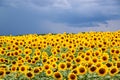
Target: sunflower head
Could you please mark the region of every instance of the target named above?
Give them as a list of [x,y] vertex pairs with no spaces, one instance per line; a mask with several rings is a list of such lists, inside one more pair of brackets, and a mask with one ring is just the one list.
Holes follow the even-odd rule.
[[97,69],[97,72],[99,76],[105,76],[108,72],[108,68],[105,66],[101,66],[101,67]]
[[40,71],[39,67],[35,67],[33,71],[34,71],[35,74],[38,74]]
[[111,76],[115,76],[118,72],[119,71],[117,67],[114,66],[110,68],[109,73]]
[[50,69],[48,69],[47,71],[46,69],[46,74],[47,76],[51,76],[53,73],[54,72]]
[[73,73],[69,73],[68,78],[70,80],[77,80],[77,76]]
[[66,63],[59,63],[58,68],[60,70],[66,70],[67,66]]
[[91,73],[96,72],[97,68],[96,66],[91,66],[89,69],[90,74]]
[[34,77],[34,73],[32,72],[27,72],[26,75],[27,78],[33,78]]
[[78,69],[79,74],[82,75],[86,74],[87,70],[85,67],[86,66],[79,66]]
[[62,80],[62,74],[59,72],[54,72],[53,77],[54,75],[54,79],[58,80]]

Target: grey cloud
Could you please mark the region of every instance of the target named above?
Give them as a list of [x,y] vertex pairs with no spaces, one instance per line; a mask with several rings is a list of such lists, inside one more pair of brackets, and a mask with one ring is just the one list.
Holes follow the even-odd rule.
[[[100,25],[98,24],[102,24],[107,25],[109,20],[115,20],[120,19],[120,0],[0,0],[0,34],[13,32],[14,33],[29,33],[38,32],[42,33],[45,32],[49,32],[51,28],[46,29],[50,26],[46,24],[50,24],[52,27],[52,25],[57,27],[64,26],[64,25],[68,27],[63,29],[67,29],[69,26],[71,29],[76,28],[86,27],[87,28],[97,26],[95,27],[99,27]],[[48,23],[45,21],[51,22],[53,23]],[[44,22],[44,24],[41,23]],[[43,27],[46,26],[48,26],[47,27]],[[115,24],[114,22],[113,24]],[[97,29],[99,28],[95,28]],[[41,24],[43,25],[40,25]]]

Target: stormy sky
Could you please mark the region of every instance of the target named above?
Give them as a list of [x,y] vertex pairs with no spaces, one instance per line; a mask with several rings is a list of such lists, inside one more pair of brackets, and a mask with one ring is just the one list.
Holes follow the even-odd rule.
[[87,31],[113,31],[120,30],[120,0],[0,0],[0,35],[7,35],[11,34],[14,35],[25,34],[36,33],[40,34],[47,33],[61,33],[66,32],[71,33],[75,33]]

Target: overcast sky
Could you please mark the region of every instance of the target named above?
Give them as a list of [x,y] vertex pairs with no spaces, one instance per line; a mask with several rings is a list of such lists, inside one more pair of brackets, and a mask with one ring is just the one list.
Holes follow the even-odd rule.
[[75,33],[87,31],[115,31],[120,29],[120,0],[0,0],[0,35],[10,35],[8,34],[16,35],[20,34],[39,33],[37,34],[46,33],[62,33],[64,32]]

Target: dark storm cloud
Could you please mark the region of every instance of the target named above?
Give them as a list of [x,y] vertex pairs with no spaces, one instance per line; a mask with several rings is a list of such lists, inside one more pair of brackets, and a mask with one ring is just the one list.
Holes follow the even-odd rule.
[[[14,34],[33,33],[45,33],[50,32],[50,27],[52,26],[56,26],[56,32],[57,30],[57,26],[61,25],[75,28],[75,27],[79,28],[84,27],[100,27],[99,24],[103,24],[107,25],[108,23],[108,21],[116,20],[120,20],[120,0],[0,0],[0,34],[10,34],[10,33]],[[51,24],[51,26],[48,25]],[[118,29],[117,27],[116,29]]]

